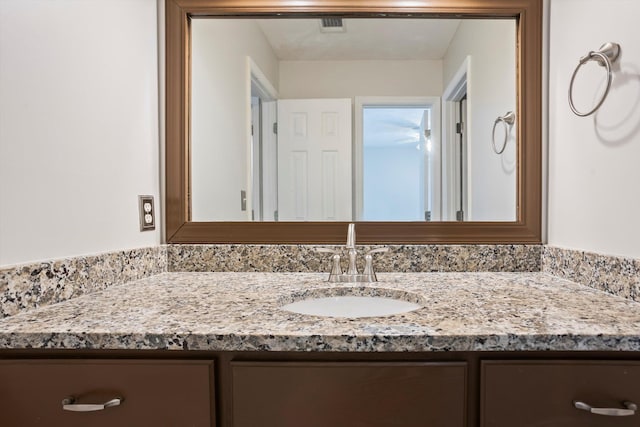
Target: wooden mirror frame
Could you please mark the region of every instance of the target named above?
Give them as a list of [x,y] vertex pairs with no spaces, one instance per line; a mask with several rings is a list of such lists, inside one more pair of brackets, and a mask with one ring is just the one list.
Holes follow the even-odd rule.
[[190,118],[190,17],[195,16],[305,16],[337,15],[364,17],[398,16],[458,18],[515,18],[517,23],[517,158],[517,173],[516,222],[357,222],[358,244],[406,244],[541,243],[542,175],[541,129],[542,63],[542,0],[414,0],[409,2],[390,0],[166,0],[166,243],[303,244],[342,244],[345,240],[348,222],[190,222],[190,153],[189,140]]

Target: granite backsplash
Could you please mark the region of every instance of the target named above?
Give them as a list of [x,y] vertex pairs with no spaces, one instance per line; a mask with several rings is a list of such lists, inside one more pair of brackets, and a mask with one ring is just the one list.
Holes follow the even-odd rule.
[[[541,272],[542,245],[387,245],[390,249],[388,253],[375,255],[374,265],[377,272]],[[331,256],[314,250],[319,246],[303,245],[168,245],[168,272],[330,272]],[[356,247],[361,254],[377,246],[363,246]],[[359,268],[362,269],[363,258],[359,256]],[[343,259],[343,267],[346,268],[346,260]]]
[[542,254],[542,271],[548,274],[562,278],[612,294],[636,301],[640,301],[640,259],[625,258],[578,250],[549,246],[544,246]]
[[0,318],[15,314],[22,311],[64,301],[74,297],[104,289],[110,286],[152,276],[166,271],[167,261],[167,253],[166,246],[150,247],[53,260],[0,268]]

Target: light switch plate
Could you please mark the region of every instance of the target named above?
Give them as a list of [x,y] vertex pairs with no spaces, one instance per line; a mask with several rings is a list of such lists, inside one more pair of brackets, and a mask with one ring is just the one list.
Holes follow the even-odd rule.
[[155,229],[155,217],[154,200],[153,196],[149,195],[139,195],[139,209],[140,227],[140,231],[147,231]]

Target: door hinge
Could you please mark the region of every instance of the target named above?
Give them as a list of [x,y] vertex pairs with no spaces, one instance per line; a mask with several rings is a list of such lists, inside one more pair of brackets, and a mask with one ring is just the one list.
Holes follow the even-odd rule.
[[247,195],[245,190],[241,190],[240,193],[241,211],[246,211],[247,209]]
[[274,122],[273,125],[273,133],[276,134],[278,133],[278,126],[277,122]]
[[456,220],[459,221],[464,221],[464,211],[461,210],[456,212]]
[[431,211],[425,211],[424,213],[425,221],[431,221],[432,215]]
[[459,122],[461,123],[456,123],[456,133],[458,134],[462,134],[463,130],[463,123]]
[[278,221],[278,210],[275,210],[274,213],[274,221]]
[[255,126],[251,125],[251,136],[255,135],[254,134],[254,127]]

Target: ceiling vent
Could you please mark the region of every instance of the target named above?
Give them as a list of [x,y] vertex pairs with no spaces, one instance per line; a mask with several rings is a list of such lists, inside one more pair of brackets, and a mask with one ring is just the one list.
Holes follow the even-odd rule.
[[328,17],[326,18],[322,18],[320,28],[321,32],[345,32],[346,29],[343,23],[343,19],[334,17]]

